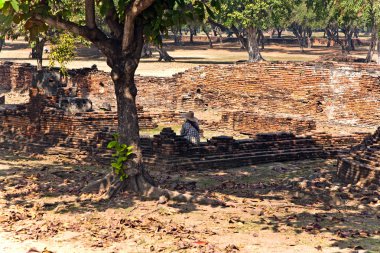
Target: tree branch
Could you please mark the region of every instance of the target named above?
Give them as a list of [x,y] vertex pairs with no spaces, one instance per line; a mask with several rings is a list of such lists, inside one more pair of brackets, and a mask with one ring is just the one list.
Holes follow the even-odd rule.
[[108,57],[112,55],[115,50],[120,50],[120,48],[115,49],[115,45],[113,40],[107,37],[102,31],[97,28],[91,30],[86,26],[81,26],[75,23],[68,21],[61,19],[63,18],[52,16],[43,16],[39,14],[34,14],[32,19],[37,21],[44,22],[50,26],[60,29],[68,31],[76,35],[82,36],[93,43]]
[[94,0],[85,0],[85,18],[87,27],[91,29],[95,29],[96,28],[95,15],[95,4]]
[[113,34],[117,39],[121,39],[123,34],[123,27],[120,23],[115,6],[113,2],[113,1],[108,0],[108,5],[109,3],[110,7],[106,15],[105,20],[105,21]]
[[34,20],[40,21],[45,23],[58,29],[62,29],[84,37],[91,41],[92,38],[91,33],[89,29],[87,27],[78,25],[78,24],[69,21],[63,20],[63,19],[59,17],[49,16],[43,16],[39,14],[34,14],[32,18]]
[[133,41],[134,37],[134,29],[136,17],[139,15],[153,4],[155,0],[136,0],[126,7],[125,15],[124,28],[122,45],[122,49],[125,53],[129,48]]
[[133,5],[132,8],[132,12],[135,17],[142,13],[142,12],[148,8],[153,4],[155,0],[136,0]]

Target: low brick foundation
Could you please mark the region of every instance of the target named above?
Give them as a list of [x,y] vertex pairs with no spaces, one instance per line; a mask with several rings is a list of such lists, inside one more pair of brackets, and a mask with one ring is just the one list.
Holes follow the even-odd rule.
[[366,138],[358,145],[352,148],[350,153],[348,155],[340,156],[338,160],[338,176],[343,180],[348,183],[358,183],[363,185],[376,184],[380,184],[380,128],[372,135]]

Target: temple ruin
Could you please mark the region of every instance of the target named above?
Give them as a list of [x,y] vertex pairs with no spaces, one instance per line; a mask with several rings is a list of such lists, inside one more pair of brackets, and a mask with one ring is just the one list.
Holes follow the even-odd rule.
[[[354,176],[353,170],[378,170],[377,156],[371,154],[378,151],[376,142],[379,138],[371,135],[379,126],[380,106],[380,66],[352,63],[346,64],[329,62],[323,63],[296,63],[267,62],[256,64],[245,64],[200,66],[167,78],[137,76],[140,129],[155,129],[159,126],[164,128],[159,135],[141,136],[145,162],[150,168],[185,169],[238,167],[260,163],[303,159],[340,157],[339,175],[347,181],[357,181],[366,176]],[[63,78],[53,71],[46,70],[38,78],[35,67],[28,64],[16,64],[5,62],[0,65],[0,91],[4,104],[0,106],[0,147],[37,153],[64,154],[79,160],[87,160],[108,163],[111,155],[106,147],[117,127],[113,86],[109,74],[93,68],[89,69],[71,70],[67,78]],[[197,147],[192,146],[170,128],[182,124],[181,113],[192,109],[200,120],[201,128],[205,130],[207,139]],[[366,156],[361,158],[348,152],[358,152],[358,145]],[[363,139],[372,138],[373,144],[363,147]],[[15,94],[20,94],[17,104],[9,104]],[[375,177],[379,183],[378,172]]]

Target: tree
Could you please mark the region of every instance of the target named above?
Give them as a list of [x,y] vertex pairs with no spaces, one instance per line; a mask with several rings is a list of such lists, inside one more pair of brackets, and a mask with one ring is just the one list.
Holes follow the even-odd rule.
[[[96,188],[102,185],[106,188],[105,196],[110,197],[120,190],[127,189],[144,194],[149,194],[155,197],[160,194],[169,195],[167,191],[154,187],[155,183],[144,168],[139,132],[139,127],[136,103],[137,89],[135,84],[134,75],[140,60],[142,48],[144,44],[144,38],[148,38],[152,41],[159,42],[161,33],[167,33],[167,28],[178,22],[181,18],[179,11],[185,2],[181,0],[117,0],[113,1],[107,0],[83,0],[79,3],[71,0],[56,1],[52,0],[35,1],[13,0],[0,0],[0,10],[4,15],[13,16],[14,21],[24,20],[34,24],[30,28],[31,32],[35,30],[47,30],[47,26],[67,31],[84,38],[91,42],[106,56],[108,66],[112,69],[110,74],[114,84],[117,103],[118,125],[118,142],[124,145],[133,147],[133,155],[123,165],[123,171],[128,177],[124,180],[120,180],[119,175],[111,173],[101,180],[90,185],[87,189]],[[198,16],[204,16],[204,12],[210,12],[210,7],[197,0],[193,0],[193,6]],[[97,23],[97,19],[101,20],[107,25],[108,31],[104,31]],[[83,18],[77,17],[73,18],[72,12],[83,13]],[[215,7],[217,2],[213,0],[209,3]],[[96,11],[96,5],[99,9],[99,15]],[[192,16],[191,12],[186,15]]]
[[[326,30],[328,38],[332,40],[341,46],[342,52],[347,53],[355,49],[353,37],[358,28],[364,23],[362,17],[364,9],[366,5],[365,0],[317,0],[314,2],[319,3],[314,5],[316,13],[323,13],[323,19],[327,21],[326,24]],[[339,36],[339,29],[343,32],[344,36],[344,40],[341,40]]]
[[304,52],[304,47],[312,48],[311,38],[313,29],[319,27],[317,16],[313,10],[313,9],[308,7],[306,1],[301,1],[294,6],[290,20],[290,26],[299,43],[302,52]]
[[273,9],[273,12],[270,18],[269,28],[272,29],[271,36],[272,38],[274,34],[274,32],[277,32],[277,38],[281,38],[284,28],[288,27],[289,25],[289,20],[291,20],[292,14],[292,9],[293,11],[295,4],[293,0],[292,2],[294,3],[288,3],[286,7],[287,8],[277,8]]
[[255,1],[247,0],[223,0],[221,11],[221,13],[224,13],[227,26],[231,27],[233,26],[237,27],[241,26],[247,35],[247,39],[246,48],[248,52],[248,62],[255,62],[263,60],[259,47],[258,38],[261,30],[267,30],[273,16],[280,12],[276,10],[282,9],[289,10],[291,6],[290,1],[280,0],[259,0]]
[[[366,0],[366,3],[363,15],[364,22],[365,22],[367,26],[371,28],[371,36],[370,45],[367,53],[366,60],[368,63],[372,61],[373,53],[375,51],[376,43],[378,48],[378,53],[380,52],[379,36],[380,20],[380,2],[375,0]],[[380,54],[378,54],[378,57],[377,63],[380,64]]]

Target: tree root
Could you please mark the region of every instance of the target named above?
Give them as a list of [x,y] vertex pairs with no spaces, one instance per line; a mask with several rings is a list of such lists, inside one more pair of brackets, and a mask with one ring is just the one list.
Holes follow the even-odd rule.
[[204,205],[221,206],[225,206],[225,203],[222,201],[205,197],[197,196],[190,194],[183,194],[179,192],[161,188],[151,183],[152,179],[151,180],[150,175],[148,178],[142,174],[138,174],[133,176],[129,176],[125,181],[121,181],[113,174],[111,173],[100,179],[94,182],[83,188],[82,192],[87,193],[98,193],[101,199],[109,199],[119,192],[126,191],[134,192],[138,194],[143,197],[154,200],[158,200],[163,203],[169,200],[172,200],[177,202],[196,203]]

